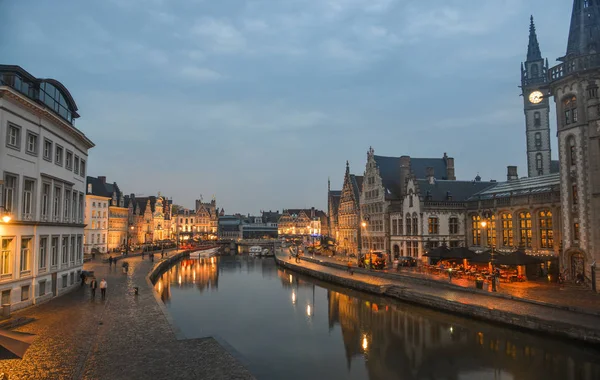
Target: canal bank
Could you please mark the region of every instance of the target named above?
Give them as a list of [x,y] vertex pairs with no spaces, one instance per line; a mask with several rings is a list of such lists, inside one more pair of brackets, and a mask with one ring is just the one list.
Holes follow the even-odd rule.
[[276,255],[275,260],[279,266],[325,281],[353,289],[370,293],[394,298],[399,300],[490,322],[498,323],[516,328],[553,335],[559,337],[579,340],[596,345],[600,344],[600,317],[531,303],[494,297],[441,287],[421,285],[415,283],[395,281],[390,279],[359,273],[350,274],[349,271],[305,261],[298,263],[280,251]]

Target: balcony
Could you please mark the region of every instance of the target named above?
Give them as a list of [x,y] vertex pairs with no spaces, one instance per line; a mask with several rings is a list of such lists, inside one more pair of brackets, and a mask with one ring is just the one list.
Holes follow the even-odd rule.
[[555,81],[560,79],[568,75],[573,73],[592,69],[596,68],[600,68],[600,53],[590,55],[580,56],[569,58],[562,63],[549,69],[548,73],[548,77],[550,81]]

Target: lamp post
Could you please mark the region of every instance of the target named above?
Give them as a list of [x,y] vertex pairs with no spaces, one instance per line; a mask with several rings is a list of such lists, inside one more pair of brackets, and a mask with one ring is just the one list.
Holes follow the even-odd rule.
[[[495,246],[494,242],[490,239],[490,261],[492,268],[492,293],[497,291],[496,279],[495,266],[495,251],[494,253]],[[487,210],[483,212],[483,219],[480,223],[481,227],[485,229],[489,223],[491,228],[495,227],[491,222],[492,215],[491,211]],[[486,231],[486,241],[488,236],[487,235],[488,231]]]

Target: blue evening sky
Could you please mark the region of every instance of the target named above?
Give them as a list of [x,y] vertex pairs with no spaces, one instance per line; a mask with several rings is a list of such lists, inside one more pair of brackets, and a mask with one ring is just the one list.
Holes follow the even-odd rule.
[[[444,152],[455,158],[457,178],[468,180],[479,174],[485,179],[505,180],[507,165],[519,165],[519,175],[526,175],[523,103],[520,94],[520,63],[525,59],[530,15],[534,13],[541,49],[552,65],[565,52],[572,2],[563,0],[127,0],[0,0],[0,63],[20,65],[35,76],[56,78],[72,92],[82,115],[75,124],[98,145],[90,151],[88,174],[107,176],[110,182],[116,181],[126,193],[153,195],[159,191],[190,208],[201,193],[208,200],[214,193],[225,212],[257,213],[262,209],[326,207],[327,177],[331,177],[333,188],[341,188],[347,159],[353,172],[362,175],[369,146],[382,156],[442,157]],[[552,120],[553,155],[556,159],[555,124]]]

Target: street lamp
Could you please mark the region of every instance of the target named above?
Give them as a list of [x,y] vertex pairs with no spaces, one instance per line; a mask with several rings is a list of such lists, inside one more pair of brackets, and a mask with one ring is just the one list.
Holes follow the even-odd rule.
[[[494,251],[495,245],[492,239],[488,239],[487,233],[493,233],[493,231],[487,230],[486,233],[486,240],[490,240],[490,263],[492,267],[492,276],[491,274],[492,282],[492,292],[497,292],[496,284],[495,263],[494,256],[495,252]],[[492,212],[488,210],[483,212],[483,220],[479,223],[484,230],[489,224],[490,228],[494,228],[495,227],[493,223],[491,223],[492,216]]]
[[126,231],[127,231],[126,238],[126,246],[125,255],[126,257],[129,253],[129,249],[130,241],[129,243],[130,237],[130,230],[132,231],[134,230],[134,226],[133,225],[129,225]]
[[0,210],[2,210],[0,214],[1,216],[2,214],[1,218],[4,223],[8,223],[11,221],[11,217],[7,210],[6,210],[4,206],[0,206]]

